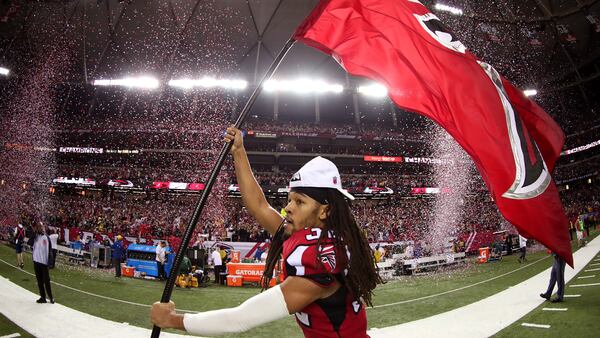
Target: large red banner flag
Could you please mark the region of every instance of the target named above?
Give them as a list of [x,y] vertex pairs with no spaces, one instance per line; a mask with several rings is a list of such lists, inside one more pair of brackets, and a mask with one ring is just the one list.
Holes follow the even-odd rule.
[[390,97],[399,107],[417,112],[434,120],[453,136],[473,159],[504,217],[517,228],[524,237],[536,239],[573,266],[573,261],[566,217],[555,185],[550,175],[564,143],[564,134],[558,125],[536,104],[495,71],[493,67],[477,58],[443,25],[439,19],[417,0],[322,0],[298,28],[294,35],[295,39],[333,56],[348,73],[369,78],[386,86]]

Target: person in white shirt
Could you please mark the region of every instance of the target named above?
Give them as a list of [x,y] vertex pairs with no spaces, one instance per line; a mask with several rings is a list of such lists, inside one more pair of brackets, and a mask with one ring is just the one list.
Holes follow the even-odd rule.
[[521,254],[520,255],[518,259],[519,263],[522,263],[527,261],[525,257],[526,253],[527,238],[524,237],[519,234],[519,245]]
[[215,278],[215,283],[220,283],[220,274],[222,271],[222,261],[220,251],[218,247],[215,247],[215,248],[211,255],[212,261],[213,261]]
[[156,252],[156,257],[155,259],[157,263],[158,271],[158,279],[161,280],[167,279],[166,278],[165,268],[166,254],[165,252],[166,242],[162,241],[157,245]]
[[268,256],[268,250],[265,250],[261,255],[260,259],[261,263],[265,263]]
[[197,235],[197,239],[192,246],[193,247],[195,247],[199,249],[204,249],[205,247],[205,238],[209,237],[208,236],[208,235],[198,233]]
[[28,243],[32,248],[32,257],[34,265],[34,269],[40,295],[40,298],[35,302],[40,303],[47,303],[46,296],[46,292],[50,299],[50,303],[54,304],[54,299],[52,295],[49,271],[48,266],[52,261],[51,255],[52,253],[52,246],[49,238],[45,232],[43,222],[36,221],[33,225],[33,235],[29,238]]

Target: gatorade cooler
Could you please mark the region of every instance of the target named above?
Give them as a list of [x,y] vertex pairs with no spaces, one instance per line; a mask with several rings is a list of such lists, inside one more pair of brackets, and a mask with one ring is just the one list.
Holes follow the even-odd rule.
[[482,247],[484,248],[479,248],[479,255],[477,259],[478,261],[478,263],[486,263],[489,259],[490,251],[489,247]]
[[121,266],[121,275],[127,277],[134,277],[135,268],[133,267],[122,265]]
[[241,287],[242,285],[242,283],[243,277],[238,275],[228,275],[227,278],[227,286]]
[[240,263],[241,257],[241,252],[238,250],[232,250],[231,253],[231,263]]

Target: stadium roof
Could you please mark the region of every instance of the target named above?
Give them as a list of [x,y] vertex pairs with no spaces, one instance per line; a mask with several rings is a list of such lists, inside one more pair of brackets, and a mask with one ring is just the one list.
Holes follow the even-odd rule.
[[[66,81],[89,84],[98,79],[122,78],[126,76],[151,75],[163,82],[173,79],[207,75],[241,78],[253,83],[258,80],[297,26],[318,1],[314,0],[128,0],[56,1],[3,1],[0,5],[0,62],[14,73],[46,45],[59,45],[60,38],[66,44],[72,65]],[[423,0],[424,4],[434,11],[478,57],[494,65],[501,73],[524,89],[537,89],[542,95],[559,91],[567,91],[578,96],[585,113],[598,105],[597,91],[600,73],[600,0],[446,0],[444,4],[460,8],[464,13],[459,16],[433,8],[437,1]],[[346,74],[333,59],[304,45],[296,44],[276,74],[276,78],[314,77],[345,84]]]

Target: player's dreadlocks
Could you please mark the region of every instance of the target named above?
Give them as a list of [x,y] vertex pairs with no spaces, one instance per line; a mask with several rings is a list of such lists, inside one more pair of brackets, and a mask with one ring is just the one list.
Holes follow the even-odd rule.
[[[329,208],[328,216],[325,222],[325,227],[321,233],[317,247],[320,247],[321,240],[326,238],[328,231],[333,232],[337,254],[349,253],[348,270],[348,275],[340,274],[341,282],[352,294],[357,299],[362,299],[367,305],[372,306],[372,292],[378,284],[384,283],[377,271],[373,254],[364,233],[357,224],[348,204],[341,193],[334,189],[323,188],[326,194]],[[266,289],[273,274],[273,270],[280,258],[283,250],[284,229],[281,225],[274,236],[270,246],[262,281],[263,289]],[[322,264],[320,255],[317,260]]]

